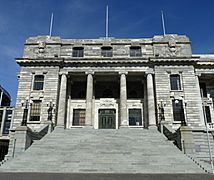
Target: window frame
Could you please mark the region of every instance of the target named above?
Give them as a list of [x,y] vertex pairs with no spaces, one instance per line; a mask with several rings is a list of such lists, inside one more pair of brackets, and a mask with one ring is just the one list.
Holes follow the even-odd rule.
[[84,47],[80,46],[76,47],[73,47],[72,50],[72,57],[75,58],[83,58],[84,56]]
[[[42,100],[38,99],[32,100],[32,103],[30,105],[30,109],[29,114],[28,123],[40,123],[41,121],[41,116],[42,104]],[[39,102],[39,108],[38,109],[34,109],[34,110],[33,109],[35,102]],[[39,120],[31,120],[32,117],[36,117],[38,118],[39,117]],[[36,115],[32,116],[32,113],[36,114]],[[38,114],[40,115],[38,116],[35,116]],[[31,112],[34,111],[37,111],[35,112]]]
[[[142,57],[142,50],[141,46],[130,46],[129,51],[129,56],[132,57],[137,57],[135,58],[139,57]],[[138,49],[139,52],[137,52]]]
[[[143,125],[143,124],[142,109],[140,108],[128,108],[128,123],[130,127],[142,127]],[[140,119],[139,124],[134,124],[136,125],[130,124],[130,113],[131,115],[130,111],[139,111],[141,113],[139,115]],[[131,113],[135,114],[133,112]]]
[[110,46],[104,46],[102,47],[101,48],[101,56],[104,57],[113,57],[113,48]]
[[[33,85],[32,89],[33,87],[33,91],[43,91],[44,90],[44,86],[45,78],[44,74],[36,74],[35,76],[34,74]],[[43,77],[43,80],[36,80],[37,77],[40,77],[38,76]],[[42,83],[42,88],[40,89],[39,87],[38,89],[39,85],[38,84],[41,83]],[[36,84],[37,82],[37,85]]]
[[[169,77],[170,91],[183,91],[182,85],[181,76],[180,74],[170,74]],[[173,84],[172,79],[173,75],[175,77],[179,77],[178,81],[179,80],[178,82],[176,79],[176,89],[173,89],[172,86]]]
[[[73,127],[84,127],[86,122],[86,109],[82,108],[84,109],[78,108],[77,108],[73,109],[72,126]],[[75,116],[75,111],[77,111],[79,116],[77,117],[79,117],[78,121],[79,121],[79,124],[78,125],[74,124],[77,123],[73,120],[76,120],[73,118],[75,118],[74,114]],[[80,118],[80,112],[83,112],[84,110],[84,125],[80,123],[81,122],[80,120],[81,116]]]
[[[184,107],[183,100],[177,99],[172,99],[172,108],[173,122],[176,123],[182,123],[182,120],[185,124],[186,122],[185,111]],[[176,103],[175,100],[176,101],[180,102],[176,104],[179,104],[181,105],[180,109],[177,110],[177,112],[175,111]],[[176,118],[179,116],[179,119]]]

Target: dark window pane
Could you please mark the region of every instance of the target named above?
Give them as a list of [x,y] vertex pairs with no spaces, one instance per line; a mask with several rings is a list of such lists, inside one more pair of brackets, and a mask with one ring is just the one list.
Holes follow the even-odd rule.
[[43,90],[44,80],[44,76],[42,75],[36,75],[34,78],[34,83],[33,90]]
[[74,47],[73,50],[72,57],[83,57],[84,55],[84,48],[82,47]]
[[33,102],[31,106],[30,117],[30,121],[40,121],[40,117],[41,105],[41,101],[40,100],[37,100],[33,101]]
[[141,47],[130,47],[130,57],[141,57],[142,56]]
[[211,123],[211,117],[210,110],[209,106],[205,106],[205,110],[207,123]]
[[101,56],[106,57],[112,57],[113,56],[112,47],[102,47],[101,50]]
[[141,109],[129,109],[129,125],[131,126],[135,125],[133,126],[138,125],[142,125],[142,120]]
[[73,112],[73,126],[84,126],[85,124],[85,109],[74,109]]
[[183,100],[174,100],[172,101],[173,107],[173,115],[174,121],[180,121],[184,122],[185,121],[184,112],[182,101]]
[[200,90],[202,91],[203,97],[207,97],[206,83],[200,83]]
[[171,90],[181,90],[180,77],[179,75],[170,75],[170,80]]
[[12,114],[12,110],[6,110],[5,122],[4,123],[3,134],[9,134],[10,125],[11,125]]

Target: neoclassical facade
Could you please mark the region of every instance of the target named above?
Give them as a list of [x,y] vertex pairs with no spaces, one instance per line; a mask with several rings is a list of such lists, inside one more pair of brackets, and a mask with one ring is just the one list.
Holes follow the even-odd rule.
[[[162,35],[151,38],[133,39],[116,39],[112,38],[90,39],[62,39],[59,37],[51,37],[45,36],[31,37],[26,40],[23,57],[15,59],[21,68],[19,79],[19,85],[12,129],[18,127],[26,117],[28,127],[36,131],[51,120],[55,126],[63,127],[67,129],[74,128],[87,127],[97,129],[116,129],[124,127],[133,128],[152,128],[164,123],[176,129],[183,123],[193,128],[204,128],[205,124],[204,117],[208,123],[210,128],[213,128],[214,118],[213,106],[214,90],[214,56],[210,55],[193,55],[191,49],[191,44],[187,36],[171,34],[173,35]],[[28,109],[27,113],[24,113],[24,109]]]

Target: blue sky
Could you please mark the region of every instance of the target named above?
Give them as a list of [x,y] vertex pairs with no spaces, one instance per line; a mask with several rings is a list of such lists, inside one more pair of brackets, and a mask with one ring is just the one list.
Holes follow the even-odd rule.
[[117,38],[141,38],[152,37],[158,34],[162,34],[161,18],[160,11],[163,10],[165,15],[166,33],[186,34],[191,40],[193,53],[198,54],[205,53],[214,54],[214,9],[214,1],[210,0],[121,0],[0,0],[0,84],[11,94],[14,106],[18,86],[17,75],[19,71],[19,67],[15,62],[15,57],[22,57],[24,41],[30,36],[47,35],[49,30],[49,24],[51,12],[54,12],[53,36],[60,36],[63,38],[97,38],[105,36],[105,10],[107,3],[109,6],[109,32],[110,36]]

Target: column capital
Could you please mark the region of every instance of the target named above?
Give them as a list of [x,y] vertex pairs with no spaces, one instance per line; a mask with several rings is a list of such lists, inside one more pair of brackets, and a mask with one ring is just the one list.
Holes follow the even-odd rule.
[[151,69],[148,69],[145,73],[146,75],[150,74],[154,74],[154,70],[150,68]]
[[118,74],[120,75],[124,74],[127,75],[128,73],[128,71],[119,71]]
[[62,71],[61,72],[60,70],[59,75],[66,75],[67,77],[68,73],[69,72]]
[[94,75],[95,72],[93,71],[86,71],[85,74],[88,75],[89,74]]
[[195,72],[195,75],[199,77],[203,74],[199,72]]

